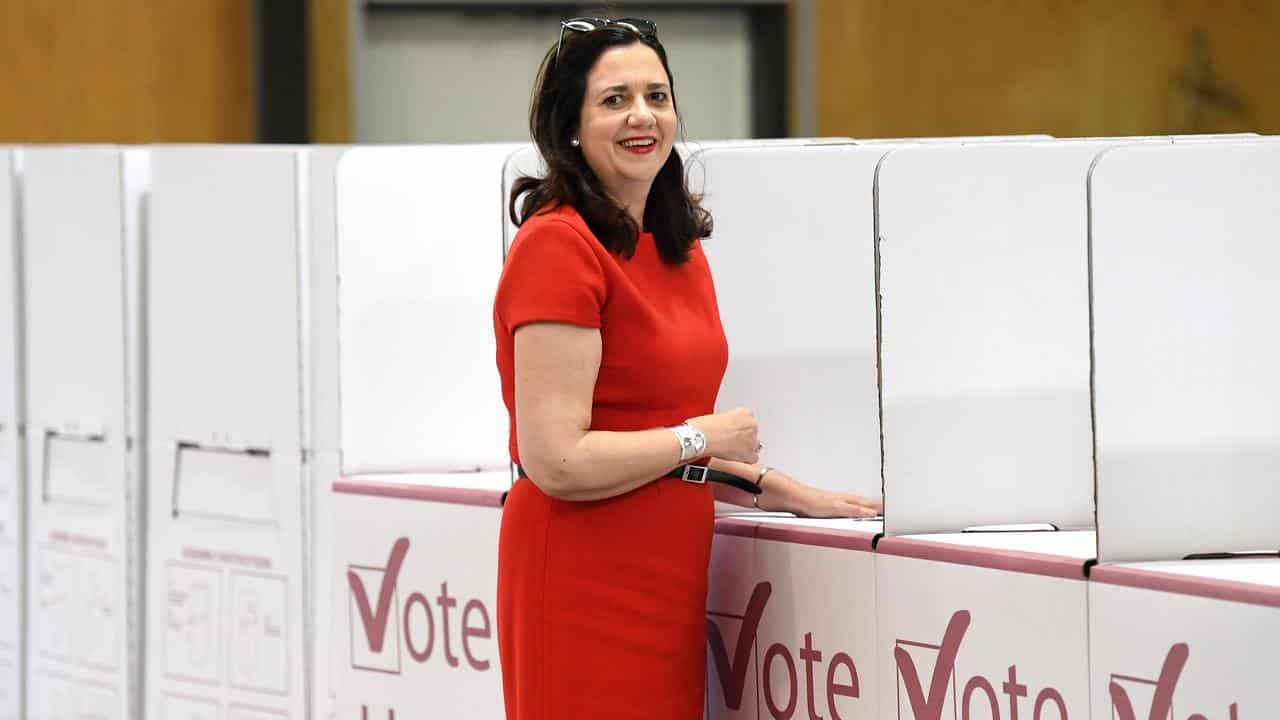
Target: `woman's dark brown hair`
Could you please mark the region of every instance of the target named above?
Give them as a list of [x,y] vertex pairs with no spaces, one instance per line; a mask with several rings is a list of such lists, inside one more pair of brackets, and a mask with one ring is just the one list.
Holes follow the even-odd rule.
[[[540,67],[530,112],[530,133],[545,163],[547,173],[542,177],[521,177],[514,183],[509,202],[509,214],[518,226],[535,214],[566,204],[578,211],[599,242],[611,252],[629,258],[634,254],[639,230],[627,212],[609,197],[579,149],[569,142],[577,133],[588,73],[607,48],[640,43],[654,49],[667,73],[674,103],[674,84],[664,47],[654,37],[642,36],[625,27],[609,26],[591,31],[565,36],[557,58],[555,46],[549,50]],[[674,148],[653,181],[645,206],[643,229],[653,233],[660,257],[669,264],[685,263],[694,240],[711,236],[713,218],[687,188],[683,163]]]

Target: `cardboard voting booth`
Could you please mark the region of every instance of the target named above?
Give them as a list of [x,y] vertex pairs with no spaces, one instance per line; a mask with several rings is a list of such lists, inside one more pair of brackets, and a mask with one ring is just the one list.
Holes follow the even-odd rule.
[[497,649],[496,586],[497,543],[503,491],[492,488],[461,488],[442,485],[439,478],[423,478],[419,485],[406,476],[344,478],[334,488],[339,513],[334,536],[339,558],[335,591],[338,631],[334,634],[340,717],[415,717],[500,718],[504,717],[501,676]]
[[334,671],[340,717],[502,717],[503,705],[496,636],[496,560],[501,498],[513,481],[508,451],[508,417],[498,388],[491,307],[503,263],[507,203],[503,184],[520,144],[358,149],[343,159],[337,179],[341,287],[340,304],[343,478],[335,492]]
[[743,406],[754,409],[765,445],[761,461],[778,466],[807,484],[874,497],[880,496],[880,428],[877,391],[874,240],[872,191],[876,166],[888,148],[847,145],[728,147],[704,149],[689,159],[696,166],[705,205],[715,218],[713,236],[703,242],[715,283],[719,308],[729,347],[729,363],[717,402],[717,410]]
[[[766,459],[809,484],[876,497],[880,496],[878,407],[876,394],[873,197],[875,167],[890,147],[805,143],[735,143],[701,148],[689,156],[691,182],[715,217],[715,232],[705,243],[730,350],[730,362],[717,404],[722,409],[741,405],[754,408],[760,419]],[[837,718],[876,717],[874,539],[880,530],[880,522],[822,521],[743,513],[719,517],[713,548],[708,605],[707,713],[709,718],[748,718],[814,715]]]
[[331,211],[323,207],[340,149],[164,147],[153,150],[154,178],[148,238],[150,439],[148,452],[151,545],[148,560],[148,714],[158,717],[256,719],[328,715],[326,677],[315,658],[327,655],[327,560],[319,557],[330,529],[320,522],[337,465],[335,408],[337,387],[335,358],[336,280]]
[[26,625],[22,594],[25,590],[25,499],[24,448],[20,433],[23,422],[21,400],[23,389],[20,367],[21,348],[19,255],[18,251],[20,150],[0,147],[0,720],[17,720],[23,717],[23,672]]
[[140,219],[147,178],[146,151],[96,147],[25,149],[22,200],[24,301],[26,341],[28,494],[28,619],[27,715],[36,718],[92,716],[123,720],[140,715],[143,552],[142,485],[136,454],[141,443]]
[[824,521],[756,514],[718,517],[712,551],[707,610],[707,718],[827,717],[846,720],[877,717],[875,577],[872,544],[878,522]]
[[1280,503],[1280,417],[1280,384],[1273,369],[1280,363],[1280,336],[1273,316],[1280,299],[1272,269],[1280,262],[1280,209],[1274,200],[1280,179],[1280,146],[1261,141],[1112,149],[1097,161],[1090,179],[1099,562],[1090,575],[1091,696],[1094,718],[1197,717],[1230,720],[1274,714],[1280,677],[1275,650],[1280,641],[1280,526],[1274,518]]
[[[1094,557],[1090,375],[1087,177],[1095,157],[1111,145],[1102,141],[905,147],[887,154],[876,177],[881,379],[887,536],[876,547],[879,631],[881,718],[935,718],[956,713],[984,717],[1020,712],[1048,717],[1088,714],[1088,611],[1084,564]],[[1049,529],[1045,532],[961,533],[968,527],[1027,525]]]

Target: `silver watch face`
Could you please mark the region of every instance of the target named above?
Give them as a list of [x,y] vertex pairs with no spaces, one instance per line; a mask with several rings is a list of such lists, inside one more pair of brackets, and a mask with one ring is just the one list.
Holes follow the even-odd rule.
[[706,438],[704,433],[694,427],[692,435],[693,435],[692,441],[694,456],[700,456],[704,451],[706,447]]
[[687,461],[700,456],[706,445],[706,439],[703,432],[686,423],[672,428],[680,439],[681,447],[681,462]]

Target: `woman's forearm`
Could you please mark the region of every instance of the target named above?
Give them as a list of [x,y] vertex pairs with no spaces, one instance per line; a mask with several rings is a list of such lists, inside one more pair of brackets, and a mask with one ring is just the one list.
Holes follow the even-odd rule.
[[676,435],[667,427],[647,430],[626,432],[600,431],[587,431],[557,452],[521,453],[522,465],[532,481],[546,494],[560,499],[578,501],[599,500],[623,494],[642,486],[665,474],[679,464],[680,442]]
[[760,473],[764,466],[760,464],[752,464],[728,461],[716,458],[711,461],[711,466],[716,469],[734,474],[754,483],[759,481],[762,492],[756,499],[752,494],[726,486],[716,486],[716,500],[744,507],[757,507],[762,510],[789,512],[802,515],[809,511],[810,494],[812,490],[779,471],[772,470],[760,479]]

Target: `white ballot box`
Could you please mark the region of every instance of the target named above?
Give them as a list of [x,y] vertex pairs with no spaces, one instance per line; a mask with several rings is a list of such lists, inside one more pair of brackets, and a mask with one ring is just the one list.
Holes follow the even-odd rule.
[[259,719],[329,715],[326,665],[328,616],[327,496],[337,473],[336,280],[331,191],[333,169],[343,149],[164,147],[153,150],[154,181],[148,235],[150,440],[148,449],[150,530],[147,707],[155,717]]
[[507,444],[509,425],[497,378],[491,306],[502,268],[507,204],[498,192],[507,173],[514,173],[521,144],[357,149],[343,158],[337,180],[340,293],[340,340],[343,479],[335,492],[334,674],[339,717],[503,717],[503,703],[496,634],[497,545],[501,500],[513,481]]
[[18,720],[23,717],[23,673],[26,624],[22,594],[25,590],[25,496],[24,449],[19,430],[24,425],[22,405],[20,280],[18,246],[19,215],[20,149],[0,147],[0,720]]
[[140,715],[143,561],[142,487],[137,453],[141,443],[140,221],[147,180],[147,151],[98,147],[26,149],[24,155],[22,203],[27,396],[28,520],[28,619],[27,714],[35,718],[90,716],[123,720]]
[[1091,692],[1094,717],[1135,718],[1158,717],[1250,718],[1274,715],[1280,678],[1275,649],[1280,643],[1280,527],[1274,512],[1280,505],[1280,383],[1274,370],[1280,362],[1280,336],[1273,313],[1280,304],[1275,268],[1280,266],[1280,205],[1280,144],[1261,140],[1249,142],[1199,142],[1162,148],[1120,148],[1104,154],[1093,167],[1090,185],[1098,508],[1098,566],[1092,569],[1090,587]]
[[822,717],[848,720],[877,718],[876,596],[873,540],[880,530],[879,521],[809,520],[761,514],[718,517],[712,550],[707,610],[707,717],[712,719],[786,717]]

